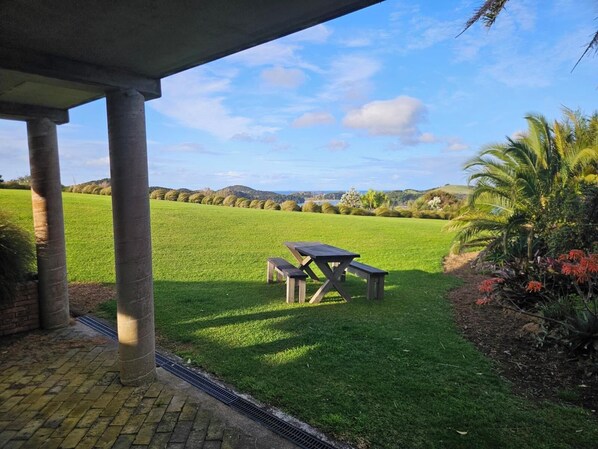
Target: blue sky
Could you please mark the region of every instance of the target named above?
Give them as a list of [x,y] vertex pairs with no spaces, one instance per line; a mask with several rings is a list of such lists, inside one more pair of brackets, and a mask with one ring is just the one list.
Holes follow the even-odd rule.
[[[428,1],[389,1],[163,80],[163,97],[146,103],[150,185],[196,189],[241,184],[264,190],[345,190],[349,188],[386,190],[412,188],[425,189],[448,183],[466,183],[462,164],[486,143],[498,142],[525,129],[524,115],[533,111],[552,119],[559,118],[563,106],[591,113],[596,109],[598,56],[588,55],[571,74],[571,70],[597,28],[598,5],[592,0],[512,0],[491,31],[476,25],[458,38],[454,38],[482,0]],[[70,110],[71,123],[59,127],[62,184],[77,183],[109,176],[105,104],[102,100]],[[29,173],[25,123],[0,121],[0,174],[6,180]]]

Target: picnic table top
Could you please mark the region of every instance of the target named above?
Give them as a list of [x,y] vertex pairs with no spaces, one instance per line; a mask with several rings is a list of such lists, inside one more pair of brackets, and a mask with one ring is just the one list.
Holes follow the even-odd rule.
[[293,249],[305,256],[313,257],[313,259],[322,258],[356,258],[361,256],[357,253],[351,252],[337,247],[319,242],[285,242],[285,245],[291,249]]

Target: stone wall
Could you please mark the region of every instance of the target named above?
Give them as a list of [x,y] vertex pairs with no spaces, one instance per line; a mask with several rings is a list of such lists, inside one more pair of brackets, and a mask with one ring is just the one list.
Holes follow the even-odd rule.
[[13,300],[4,300],[0,301],[0,336],[37,329],[40,327],[38,293],[38,281],[28,281],[18,285],[16,296]]

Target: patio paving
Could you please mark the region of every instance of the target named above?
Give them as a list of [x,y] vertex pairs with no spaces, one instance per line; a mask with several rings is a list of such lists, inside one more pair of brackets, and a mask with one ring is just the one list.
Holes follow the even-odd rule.
[[77,322],[68,328],[52,332],[38,331],[23,335],[0,338],[0,448],[65,448],[130,448],[134,449],[149,448],[244,449],[290,449],[298,447],[183,381],[159,368],[157,381],[142,387],[121,386],[118,377],[117,344]]

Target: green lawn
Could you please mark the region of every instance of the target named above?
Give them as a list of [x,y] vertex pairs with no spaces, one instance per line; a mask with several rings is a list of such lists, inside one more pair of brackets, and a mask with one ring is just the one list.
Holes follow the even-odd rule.
[[[152,200],[156,320],[159,332],[170,340],[180,354],[239,389],[280,408],[339,438],[366,448],[597,448],[598,424],[596,417],[581,409],[545,403],[534,404],[510,394],[509,385],[497,376],[490,363],[456,331],[446,293],[458,281],[441,273],[441,258],[447,251],[451,235],[442,232],[443,221],[329,215],[241,209]],[[366,301],[364,283],[350,276],[347,285],[355,300],[347,304],[332,292],[321,305],[286,305],[284,284],[265,284],[265,259],[269,256],[291,257],[282,242],[286,240],[319,240],[361,253],[363,261],[390,271],[383,302]],[[69,277],[74,281],[114,282],[110,197],[65,193],[64,199]],[[9,209],[27,228],[32,228],[29,192],[0,190],[0,209]],[[308,280],[308,296],[319,286]]]

